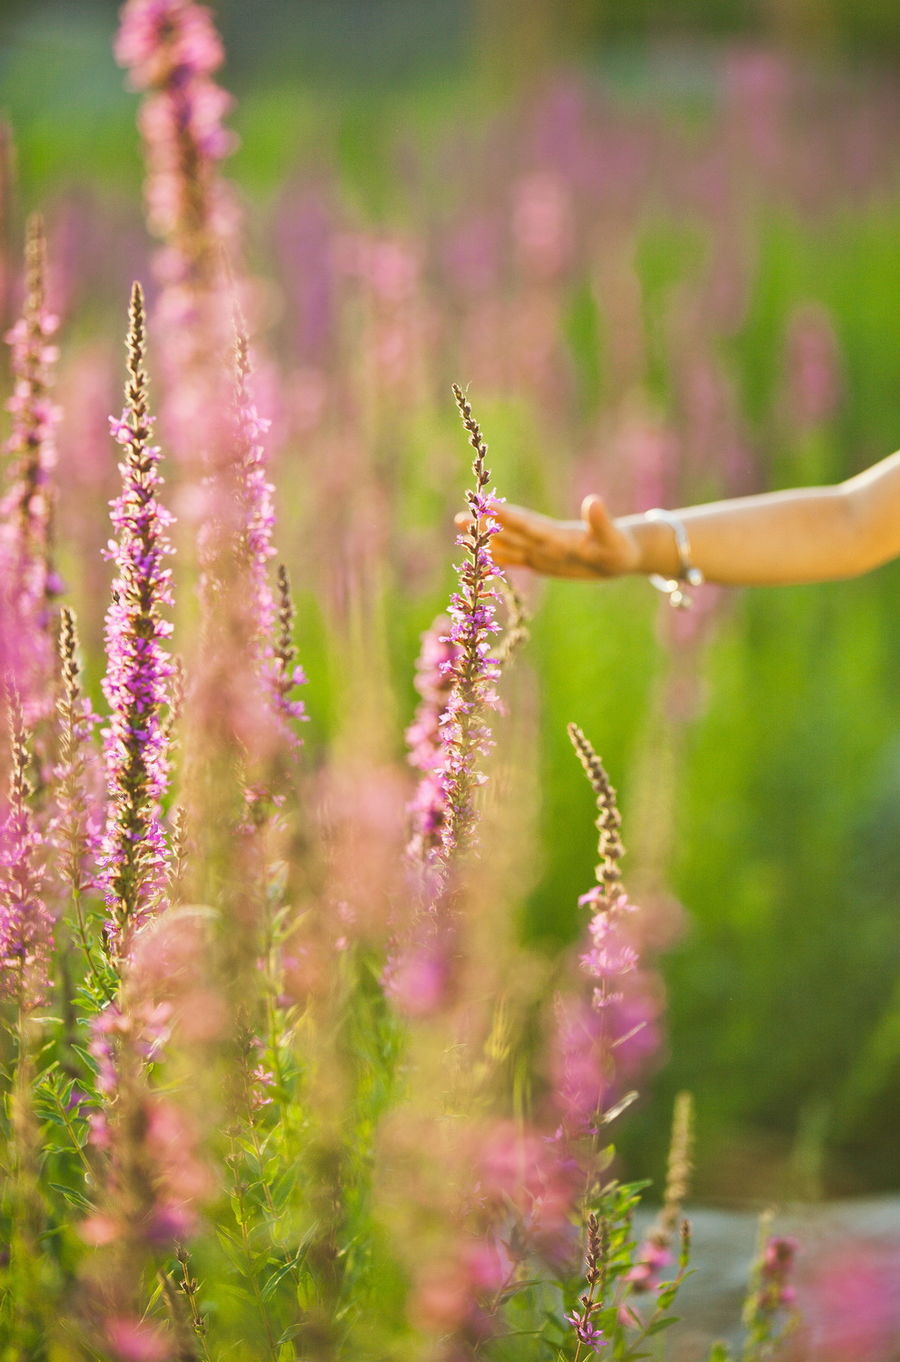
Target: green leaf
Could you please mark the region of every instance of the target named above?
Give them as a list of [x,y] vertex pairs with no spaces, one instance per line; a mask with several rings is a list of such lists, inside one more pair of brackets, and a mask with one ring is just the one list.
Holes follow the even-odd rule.
[[287,1327],[276,1341],[276,1346],[281,1346],[291,1341],[296,1338],[303,1328],[303,1324],[297,1324]]
[[91,1202],[80,1192],[73,1188],[60,1184],[50,1182],[49,1187],[62,1195],[66,1201],[89,1214],[94,1208]]
[[661,1310],[667,1310],[672,1304],[677,1296],[681,1283],[676,1282],[666,1288],[658,1295],[658,1308]]
[[659,1333],[674,1324],[678,1322],[678,1317],[672,1316],[668,1316],[652,1323],[646,1330],[646,1337],[650,1337]]

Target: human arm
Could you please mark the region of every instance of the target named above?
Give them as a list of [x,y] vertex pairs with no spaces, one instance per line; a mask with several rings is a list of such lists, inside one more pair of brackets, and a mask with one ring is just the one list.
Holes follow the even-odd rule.
[[[771,585],[821,581],[856,576],[900,555],[900,455],[899,451],[864,472],[836,486],[780,491],[675,510],[690,537],[692,563],[711,581],[729,585]],[[591,579],[633,574],[678,576],[680,562],[671,525],[639,515],[611,518],[600,498],[591,495],[584,500],[581,521],[558,521],[518,507],[499,504],[496,514],[502,530],[491,542],[496,559],[503,566],[525,565],[543,574]]]

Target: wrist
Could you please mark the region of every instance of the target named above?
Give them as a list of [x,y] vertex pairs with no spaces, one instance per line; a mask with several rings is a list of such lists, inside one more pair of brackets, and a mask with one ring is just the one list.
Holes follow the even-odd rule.
[[668,577],[676,577],[680,570],[680,559],[672,529],[664,521],[649,519],[644,515],[634,515],[621,518],[617,523],[633,547],[633,560],[623,571],[639,575],[657,574]]

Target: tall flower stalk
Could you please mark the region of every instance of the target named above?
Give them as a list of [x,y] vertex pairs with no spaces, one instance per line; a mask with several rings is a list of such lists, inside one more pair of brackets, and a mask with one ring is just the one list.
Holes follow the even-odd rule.
[[53,475],[56,463],[55,434],[59,411],[51,398],[57,349],[53,342],[58,323],[46,305],[46,242],[41,218],[36,215],[29,220],[26,241],[26,284],[23,314],[6,337],[12,349],[13,393],[6,406],[12,415],[12,427],[6,450],[10,460],[9,485],[0,504],[0,647],[7,656],[3,664],[19,678],[26,715],[45,704],[53,657],[51,606],[59,588],[52,561],[53,505]]
[[[233,100],[213,79],[225,56],[210,9],[191,0],[129,0],[123,7],[115,48],[116,60],[129,71],[131,87],[143,94],[138,116],[146,165],[145,200],[149,231],[163,243],[154,262],[161,285],[153,319],[168,341],[160,357],[165,385],[163,418],[166,441],[185,480],[200,484],[218,464],[227,438],[220,416],[226,409],[222,381],[227,343],[226,273],[236,268],[239,215],[233,192],[220,173],[220,165],[237,143],[222,122]],[[222,489],[214,482],[186,497],[181,515],[182,553],[189,559],[199,526],[221,512]]]
[[449,637],[450,620],[442,612],[422,636],[414,684],[420,698],[412,723],[405,732],[409,764],[421,773],[414,796],[408,807],[410,819],[410,836],[407,848],[407,857],[413,866],[425,864],[442,845],[442,831],[446,815],[446,799],[442,767],[442,722],[453,687],[452,668],[458,654],[458,646]]
[[276,552],[272,539],[275,525],[274,488],[269,479],[263,438],[271,423],[259,415],[248,386],[251,371],[248,336],[240,327],[236,328],[234,418],[237,494],[240,518],[237,527],[237,559],[246,577],[251,652],[257,673],[265,689],[267,703],[279,723],[279,736],[294,745],[298,737],[288,721],[304,718],[304,703],[290,696],[293,688],[306,682],[302,669],[295,665],[292,636],[293,610],[287,569],[280,565],[277,578],[277,601],[271,585],[270,566]]
[[148,414],[144,302],[140,284],[134,283],[131,300],[125,407],[121,418],[111,420],[112,433],[125,452],[119,466],[124,490],[111,506],[111,519],[117,534],[107,553],[118,569],[113,585],[113,599],[106,618],[107,670],[103,685],[111,713],[104,739],[109,805],[104,848],[104,891],[117,955],[127,948],[127,929],[136,927],[159,907],[165,881],[168,855],[160,805],[168,785],[167,726],[164,719],[174,667],[165,643],[172,629],[161,611],[172,604],[171,572],[165,562],[172,551],[166,532],[174,517],[160,504],[159,448],[151,443],[152,418]]
[[446,814],[442,830],[442,857],[446,861],[467,851],[475,840],[476,822],[474,792],[485,778],[477,765],[493,744],[483,717],[485,709],[497,706],[496,684],[500,666],[492,654],[492,637],[502,628],[495,619],[498,593],[490,583],[503,578],[490,553],[490,539],[500,528],[492,516],[493,498],[486,492],[492,478],[486,466],[487,447],[468,401],[458,385],[453,385],[453,394],[476,457],[473,462],[475,486],[466,493],[471,519],[469,527],[456,541],[467,553],[459,568],[459,589],[452,594],[449,609],[451,623],[447,641],[455,651],[447,671],[453,685],[442,719],[443,764],[441,770],[446,802]]
[[57,701],[58,760],[54,770],[56,806],[52,832],[54,843],[59,850],[61,878],[70,898],[75,936],[83,952],[91,977],[102,993],[109,995],[109,986],[96,955],[94,935],[85,903],[85,895],[95,884],[95,864],[102,836],[102,812],[97,795],[99,758],[92,741],[97,718],[81,689],[76,620],[73,610],[64,606],[61,611],[58,645],[61,677],[61,692]]
[[596,1122],[605,1111],[604,1120],[610,1120],[609,1107],[629,1100],[622,1090],[623,1079],[636,1069],[656,1048],[655,1020],[659,1005],[641,965],[633,919],[636,910],[624,890],[621,875],[621,861],[624,851],[620,833],[621,823],[615,792],[600,759],[578,725],[569,724],[568,733],[595,794],[597,806],[598,854],[595,886],[579,898],[579,904],[592,912],[588,924],[589,948],[579,957],[583,970],[593,982],[592,1010],[596,1018],[594,1029],[599,1081],[594,1098],[596,1105],[593,1115],[586,1109],[581,1113],[596,1129]]
[[673,1119],[663,1203],[656,1221],[645,1239],[638,1247],[635,1254],[635,1264],[626,1277],[630,1291],[638,1294],[647,1292],[658,1285],[661,1270],[673,1261],[672,1244],[679,1230],[683,1202],[688,1193],[693,1166],[692,1162],[694,1125],[693,1100],[690,1093],[680,1092],[676,1098]]
[[41,853],[41,838],[30,807],[32,791],[28,773],[30,757],[27,744],[22,705],[13,683],[7,684],[11,756],[8,801],[0,832],[0,993],[14,999],[21,1014],[25,1015],[44,999],[49,991],[50,972],[53,947],[53,919],[45,899],[45,877]]
[[760,1217],[757,1253],[751,1272],[748,1294],[744,1303],[743,1322],[746,1332],[740,1362],[763,1362],[773,1357],[799,1324],[799,1316],[796,1309],[796,1292],[793,1282],[796,1256],[800,1246],[793,1236],[770,1235],[772,1215],[769,1211]]
[[12,1334],[29,1355],[44,1339],[49,1315],[41,1252],[46,1217],[41,1176],[40,1134],[34,1112],[34,1086],[38,1024],[35,1010],[49,998],[54,941],[53,922],[45,897],[46,885],[40,836],[30,807],[32,791],[28,773],[30,759],[21,703],[14,683],[7,677],[6,692],[10,737],[10,777],[7,803],[0,827],[0,998],[12,1001],[15,1018],[5,1017],[15,1044],[15,1061],[9,1070],[11,1080],[0,1123],[0,1144],[4,1165],[3,1191],[0,1206],[6,1226],[4,1271],[0,1271],[0,1319],[7,1320],[4,1297],[10,1302]]
[[[454,670],[460,654],[460,644],[450,635],[451,620],[442,612],[422,635],[414,684],[420,698],[414,717],[405,734],[409,764],[421,773],[413,798],[408,805],[409,823],[408,860],[414,868],[427,864],[442,845],[447,806],[444,776],[443,744],[445,716],[455,683]],[[499,674],[529,636],[525,604],[510,584],[503,579],[499,583],[507,611],[506,631],[493,653]]]
[[423,699],[407,737],[411,747],[410,762],[424,773],[411,808],[412,834],[407,852],[413,869],[422,877],[418,889],[422,898],[403,939],[388,961],[383,983],[395,1006],[411,1015],[424,1015],[437,1009],[449,997],[458,925],[453,867],[476,843],[475,791],[486,779],[478,764],[494,744],[483,713],[499,703],[495,688],[501,665],[493,654],[493,637],[502,630],[495,617],[499,594],[491,584],[503,577],[490,555],[490,538],[500,529],[491,514],[493,501],[486,491],[492,477],[486,466],[487,447],[467,399],[457,384],[452,390],[476,457],[473,462],[474,487],[466,493],[471,520],[468,528],[456,541],[467,553],[457,568],[459,588],[451,594],[446,632],[431,631],[424,639],[416,685]]
[[234,234],[235,210],[232,198],[218,175],[218,164],[235,148],[235,138],[221,124],[233,100],[212,78],[224,60],[224,52],[209,9],[190,0],[128,0],[124,7],[115,47],[116,59],[129,71],[132,87],[145,95],[139,119],[147,160],[146,201],[151,230],[166,243],[167,253],[161,262],[167,283],[208,281],[219,272],[218,253]]

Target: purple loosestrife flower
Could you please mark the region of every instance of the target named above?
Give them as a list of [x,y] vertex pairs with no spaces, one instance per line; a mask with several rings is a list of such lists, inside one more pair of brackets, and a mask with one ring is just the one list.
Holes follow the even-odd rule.
[[[276,551],[272,543],[275,521],[273,486],[269,481],[263,438],[271,423],[259,415],[249,390],[250,363],[248,337],[238,328],[235,357],[236,374],[234,416],[237,463],[237,496],[241,515],[237,526],[238,558],[247,578],[249,624],[254,661],[274,715],[284,721],[305,718],[304,702],[291,698],[291,690],[307,680],[301,668],[294,665],[294,646],[292,640],[293,608],[286,568],[278,568],[278,605],[271,587],[269,568]],[[298,738],[287,722],[281,723],[279,737],[295,745]]]
[[[114,50],[118,61],[129,70],[131,87],[144,93],[138,117],[146,160],[145,200],[150,231],[164,243],[154,262],[162,285],[154,317],[167,342],[160,357],[167,386],[163,419],[167,442],[188,483],[201,483],[227,443],[224,350],[227,345],[226,270],[237,268],[239,213],[232,191],[219,172],[221,162],[233,149],[236,139],[221,124],[233,101],[211,78],[225,55],[209,9],[190,0],[127,0]],[[222,498],[222,489],[208,484],[185,495],[181,516],[186,548],[192,543],[200,526],[222,510],[208,501]]]
[[451,625],[446,641],[456,652],[447,671],[453,685],[442,719],[443,762],[441,772],[447,811],[442,829],[442,860],[466,852],[475,838],[474,790],[485,779],[478,769],[478,761],[492,746],[490,731],[482,718],[483,711],[498,704],[495,688],[500,666],[491,654],[491,637],[501,630],[495,618],[497,594],[490,583],[503,577],[490,554],[490,539],[500,528],[491,516],[493,501],[486,491],[491,476],[485,465],[487,447],[461,388],[454,384],[454,396],[476,456],[473,465],[475,488],[466,494],[472,521],[470,528],[456,540],[468,553],[459,568],[459,590],[452,595],[449,610]]
[[631,1291],[638,1294],[646,1292],[659,1285],[661,1270],[673,1262],[672,1241],[680,1226],[683,1249],[685,1245],[686,1222],[681,1220],[681,1207],[689,1188],[692,1169],[693,1125],[693,1100],[689,1093],[681,1091],[676,1098],[673,1119],[663,1205],[655,1224],[634,1254],[634,1266],[624,1275]]
[[501,576],[488,551],[490,538],[499,528],[490,516],[492,502],[485,490],[491,478],[485,466],[487,448],[462,391],[454,384],[453,392],[476,455],[473,465],[475,488],[466,493],[473,524],[456,542],[467,550],[467,558],[458,566],[459,588],[451,597],[447,632],[433,632],[424,639],[417,686],[423,699],[407,737],[412,747],[410,762],[424,772],[410,810],[414,820],[408,856],[421,877],[417,887],[422,900],[401,942],[388,961],[382,983],[396,1007],[409,1015],[428,1015],[446,1002],[451,993],[457,924],[450,873],[453,861],[472,847],[475,837],[474,791],[485,778],[478,769],[478,761],[492,746],[490,732],[482,717],[484,709],[498,704],[495,688],[501,665],[491,653],[492,635],[501,631],[494,614],[498,594],[489,584]]
[[590,1320],[573,1313],[565,1316],[566,1320],[573,1326],[578,1342],[595,1350],[605,1345],[605,1339],[602,1330],[592,1324]]
[[766,1240],[759,1265],[759,1293],[757,1301],[757,1309],[772,1312],[793,1306],[797,1295],[791,1281],[795,1260],[799,1247],[797,1239],[791,1236],[771,1236]]
[[95,980],[101,977],[93,953],[88,919],[84,912],[83,893],[95,885],[95,864],[102,847],[104,818],[101,762],[93,741],[94,730],[98,720],[80,687],[76,622],[73,610],[65,606],[61,609],[58,645],[62,686],[57,701],[57,761],[53,769],[55,807],[49,835],[59,854],[58,877],[72,904],[77,936]]
[[655,1045],[654,1020],[659,1007],[655,992],[642,970],[631,920],[636,911],[624,892],[619,864],[624,853],[620,835],[621,821],[614,792],[600,760],[579,727],[571,723],[568,732],[596,795],[599,860],[596,870],[597,885],[579,899],[579,905],[591,907],[592,915],[588,928],[591,946],[579,957],[582,968],[594,982],[591,1007],[573,998],[558,999],[554,1065],[557,1077],[557,1097],[565,1123],[572,1132],[589,1128],[601,1112],[622,1101],[621,1079],[638,1067]]
[[610,1227],[608,1221],[592,1212],[588,1215],[586,1231],[585,1276],[588,1288],[587,1292],[580,1295],[578,1306],[564,1317],[574,1330],[577,1341],[574,1362],[579,1362],[585,1347],[595,1351],[604,1346],[607,1341],[602,1330],[592,1322],[592,1315],[602,1307],[607,1288],[607,1278],[610,1253]]
[[7,690],[11,737],[11,767],[8,799],[0,827],[0,995],[15,998],[20,1009],[27,1010],[39,1004],[48,993],[53,945],[53,921],[44,898],[45,878],[40,854],[41,842],[29,805],[31,792],[27,772],[29,759],[21,705],[14,685],[10,682]]
[[10,484],[0,503],[0,661],[17,676],[23,689],[23,705],[29,718],[49,707],[46,699],[53,655],[49,608],[60,587],[52,565],[53,475],[56,463],[55,433],[59,412],[51,397],[57,349],[51,342],[58,323],[46,308],[46,247],[41,219],[36,216],[29,221],[26,245],[26,295],[23,314],[6,338],[12,348],[13,394],[6,406],[13,417],[7,452],[10,458]]
[[409,764],[422,773],[414,796],[408,807],[410,818],[410,838],[406,854],[413,865],[423,865],[442,843],[442,831],[446,814],[446,800],[442,774],[443,749],[441,723],[453,686],[453,669],[459,658],[460,646],[449,637],[450,619],[442,613],[422,636],[420,653],[416,665],[415,687],[421,698],[412,723],[406,730]]
[[233,238],[236,224],[235,207],[231,196],[217,174],[217,164],[234,150],[236,138],[221,125],[232,98],[211,79],[224,60],[224,52],[209,9],[190,0],[128,0],[124,7],[115,46],[116,60],[129,71],[133,88],[147,94],[139,117],[147,161],[146,199],[151,230],[166,242],[169,250],[161,263],[167,282],[207,280],[219,272],[217,252]]
[[[173,517],[158,501],[160,448],[150,444],[152,419],[148,416],[143,293],[136,283],[131,298],[126,404],[121,419],[111,421],[112,432],[125,451],[120,466],[124,490],[111,505],[111,518],[118,535],[107,551],[117,569],[111,605],[106,618],[107,672],[102,685],[112,713],[103,737],[110,798],[104,849],[104,893],[115,937],[137,926],[158,907],[165,879],[167,854],[159,807],[168,784],[167,733],[163,712],[168,700],[173,664],[164,644],[172,625],[162,617],[162,607],[172,604],[171,573],[165,562],[172,550],[166,533]],[[121,955],[128,942],[118,941],[117,951]]]
[[800,1321],[795,1306],[795,1290],[791,1282],[799,1242],[792,1237],[770,1236],[771,1213],[765,1213],[760,1219],[758,1254],[752,1270],[742,1318],[747,1332],[743,1356],[749,1359],[766,1358],[774,1355],[779,1345]]

